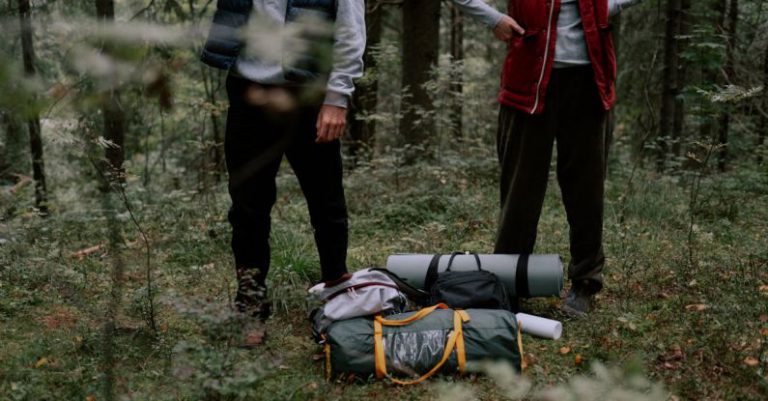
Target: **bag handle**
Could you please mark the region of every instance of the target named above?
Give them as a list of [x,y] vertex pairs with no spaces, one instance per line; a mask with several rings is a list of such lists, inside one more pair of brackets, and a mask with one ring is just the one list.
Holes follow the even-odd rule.
[[384,326],[396,327],[405,326],[424,318],[433,312],[438,309],[450,309],[445,303],[440,303],[430,307],[424,308],[413,314],[405,319],[399,320],[391,320],[385,319],[379,315],[375,316],[375,321]]
[[483,271],[483,270],[481,266],[481,261],[478,254],[477,253],[463,252],[455,252],[451,254],[446,271],[451,271],[451,268],[455,257],[459,255],[473,255],[475,258],[477,266],[478,271]]
[[[459,372],[463,375],[466,365],[466,358],[463,331],[463,323],[470,321],[469,314],[463,310],[456,310],[454,313],[454,327],[446,343],[443,355],[440,361],[428,372],[416,379],[410,380],[402,380],[390,377],[391,382],[400,385],[411,385],[421,383],[436,374],[446,363],[455,349],[457,354],[457,360],[459,367]],[[405,321],[413,322],[425,317],[437,309],[447,309],[440,306],[445,304],[438,304],[433,307],[423,309],[419,312],[427,311],[416,319],[411,319],[414,315],[406,319],[399,321],[388,321],[377,315],[374,321],[374,337],[375,369],[377,378],[381,379],[388,376],[383,338],[383,325],[398,326],[406,324],[399,324]]]

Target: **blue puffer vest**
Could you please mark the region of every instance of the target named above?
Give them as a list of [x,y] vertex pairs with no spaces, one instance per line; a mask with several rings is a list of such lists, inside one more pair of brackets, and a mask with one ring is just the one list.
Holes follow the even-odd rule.
[[[218,0],[217,5],[209,35],[201,54],[201,61],[213,67],[228,70],[233,66],[244,45],[241,30],[248,23],[253,7],[253,1],[261,0]],[[337,0],[288,0],[286,18],[287,22],[298,20],[304,13],[310,13],[322,15],[330,21],[334,21],[336,16],[336,6]],[[294,74],[304,75],[299,71],[293,71]],[[317,75],[313,72],[306,72],[307,75]]]

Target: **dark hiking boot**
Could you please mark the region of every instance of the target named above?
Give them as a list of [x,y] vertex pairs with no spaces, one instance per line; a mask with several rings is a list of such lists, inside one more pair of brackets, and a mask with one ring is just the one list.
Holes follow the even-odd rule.
[[592,310],[594,302],[594,294],[582,288],[577,287],[573,287],[565,297],[562,303],[561,310],[567,315],[573,318],[577,318],[578,319],[587,317],[588,313]]
[[239,288],[234,303],[237,311],[251,317],[264,321],[271,315],[271,303],[268,299],[267,294],[267,288],[264,286],[258,286],[250,288]]
[[238,290],[234,302],[235,309],[239,312],[258,319],[265,320],[271,315],[271,304],[269,301],[266,286],[258,281],[259,269],[253,269],[238,267],[237,272]]

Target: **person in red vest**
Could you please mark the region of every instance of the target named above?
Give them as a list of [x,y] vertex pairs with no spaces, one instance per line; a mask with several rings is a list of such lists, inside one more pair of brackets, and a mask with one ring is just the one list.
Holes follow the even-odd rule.
[[615,102],[616,58],[611,30],[610,17],[641,0],[509,0],[508,14],[494,29],[495,37],[508,42],[508,52],[503,68],[499,98],[500,107],[497,147],[501,170],[501,210],[495,252],[507,254],[528,254],[533,252],[555,143],[557,147],[557,175],[570,229],[570,260],[568,275],[572,285],[561,308],[572,317],[583,317],[590,311],[595,294],[603,288],[602,272],[605,264],[602,242],[604,187],[608,141],[605,133],[606,115]]
[[501,166],[501,213],[495,253],[531,253],[535,244],[537,227],[548,179],[554,143],[557,147],[557,177],[570,228],[570,261],[567,274],[573,285],[564,300],[562,310],[575,317],[585,316],[592,307],[594,295],[604,287],[602,273],[605,263],[602,242],[604,191],[608,145],[605,128],[607,112],[615,103],[616,60],[609,17],[639,0],[512,0],[509,6],[509,15],[525,29],[525,34],[512,37],[504,64],[499,99],[501,104],[497,142],[498,154]]

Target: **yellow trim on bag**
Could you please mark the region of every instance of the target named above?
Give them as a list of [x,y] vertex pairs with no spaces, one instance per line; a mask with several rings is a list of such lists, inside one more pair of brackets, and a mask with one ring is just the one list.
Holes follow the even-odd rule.
[[[413,380],[401,380],[394,378],[389,378],[393,383],[401,385],[411,385],[420,383],[431,377],[439,371],[449,359],[455,348],[457,355],[457,359],[459,367],[459,371],[462,375],[465,371],[466,359],[463,331],[463,323],[470,321],[469,314],[465,311],[459,310],[454,312],[454,327],[447,341],[443,355],[441,359],[430,371],[418,378]],[[393,321],[384,319],[380,316],[376,316],[374,320],[374,349],[375,369],[376,377],[380,379],[388,376],[386,364],[385,347],[383,339],[383,326],[397,327],[406,325],[424,318],[433,312],[438,309],[449,309],[445,304],[439,304],[432,307],[424,309],[405,319],[398,321]]]
[[523,372],[527,370],[528,366],[525,356],[523,348],[522,331],[522,325],[523,324],[518,321],[517,344],[519,349],[521,364],[521,372]]
[[332,377],[331,354],[331,348],[330,344],[326,339],[326,343],[324,345],[325,359],[326,381],[330,381]]

